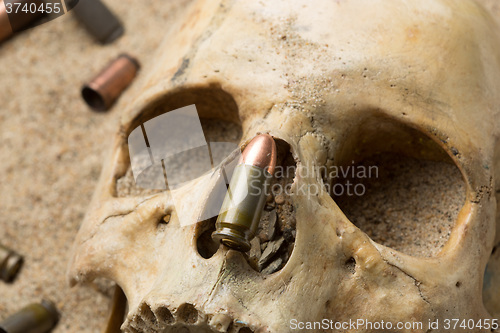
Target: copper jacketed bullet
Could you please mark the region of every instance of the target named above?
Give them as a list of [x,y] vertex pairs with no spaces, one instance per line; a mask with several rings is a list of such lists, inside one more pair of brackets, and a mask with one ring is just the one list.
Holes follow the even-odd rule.
[[269,135],[263,134],[255,137],[247,146],[244,150],[238,164],[235,168],[219,215],[216,224],[216,229],[212,236],[213,239],[220,242],[229,247],[239,251],[245,252],[250,249],[250,241],[255,235],[260,219],[276,164],[276,145],[274,139]]
[[14,251],[6,248],[0,245],[0,279],[6,282],[11,282],[15,278],[21,267],[23,262],[23,258],[18,254]]
[[138,61],[128,55],[123,54],[111,63],[98,75],[89,83],[82,88],[82,96],[86,103],[93,109],[97,111],[104,111],[109,109],[121,94],[129,85],[135,77],[140,67]]
[[29,305],[0,323],[0,333],[46,333],[55,327],[59,319],[59,314],[55,306],[51,301],[44,300],[39,304],[33,304]]

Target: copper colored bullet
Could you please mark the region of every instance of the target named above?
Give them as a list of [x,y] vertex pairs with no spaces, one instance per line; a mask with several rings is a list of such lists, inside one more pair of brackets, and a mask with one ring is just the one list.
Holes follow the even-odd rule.
[[270,135],[264,134],[256,137],[250,142],[244,150],[240,159],[239,163],[235,168],[230,182],[229,187],[216,223],[216,230],[212,235],[213,239],[220,242],[229,247],[239,251],[245,252],[250,249],[250,241],[255,235],[260,219],[267,195],[270,182],[275,170],[276,162],[276,145],[274,140]]
[[0,0],[0,42],[8,38],[13,34],[13,30],[10,23],[5,5],[4,1]]
[[276,145],[274,140],[271,135],[265,134],[261,134],[252,139],[248,145],[245,148],[240,159],[239,164],[243,164],[250,165],[266,170],[270,175],[274,174],[276,163]]
[[82,90],[82,96],[86,103],[93,109],[97,111],[104,111],[109,109],[121,94],[129,85],[135,77],[140,66],[137,60],[127,55],[123,54],[111,63],[98,75],[89,83],[84,86]]

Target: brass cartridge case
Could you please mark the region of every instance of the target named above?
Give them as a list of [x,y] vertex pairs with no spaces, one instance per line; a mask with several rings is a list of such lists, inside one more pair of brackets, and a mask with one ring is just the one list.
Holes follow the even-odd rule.
[[250,241],[255,235],[268,192],[269,187],[276,164],[276,146],[274,140],[271,136],[266,134],[255,137],[246,147],[238,164],[235,168],[229,186],[228,191],[223,202],[221,210],[216,223],[216,230],[212,235],[213,239],[220,242],[229,247],[239,251],[245,252],[250,249]]
[[11,282],[15,278],[19,271],[23,263],[23,258],[18,254],[12,250],[8,249],[0,244],[0,279],[6,282]]

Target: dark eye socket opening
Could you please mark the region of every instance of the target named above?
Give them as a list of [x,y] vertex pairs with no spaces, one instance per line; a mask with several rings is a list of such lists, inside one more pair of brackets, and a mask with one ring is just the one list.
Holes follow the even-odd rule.
[[340,152],[335,158],[336,163],[328,171],[324,178],[330,194],[349,220],[368,235],[375,242],[413,256],[424,257],[436,256],[445,245],[452,231],[459,212],[465,201],[465,182],[459,169],[444,149],[428,136],[420,131],[390,119],[382,117],[373,117],[365,120],[358,128],[352,129]]
[[187,88],[172,92],[153,102],[134,119],[127,135],[136,127],[154,118],[167,112],[175,110],[192,104],[196,105],[199,117],[203,119],[214,119],[233,123],[241,126],[241,122],[239,116],[237,104],[231,95],[220,88],[215,86],[206,88]]
[[[159,142],[151,139],[152,135],[146,123],[152,120],[155,124],[166,119],[162,116],[185,107],[194,105],[199,123],[203,133],[182,133],[189,137],[198,135],[199,139],[205,142],[203,146],[189,150],[168,161],[164,160],[159,164],[157,156],[135,153],[128,144],[124,145],[121,150],[121,157],[128,166],[116,171],[116,196],[120,197],[148,195],[161,192],[176,184],[175,179],[180,183],[196,178],[213,167],[212,153],[217,154],[218,159],[225,149],[224,144],[229,143],[237,147],[242,135],[242,130],[236,103],[230,94],[217,87],[183,89],[169,94],[152,103],[141,112],[137,116],[127,128],[125,140],[129,143],[132,132],[142,132],[147,146],[152,148],[151,152],[158,151],[177,146],[171,142]],[[141,142],[139,137],[139,145],[143,146]]]

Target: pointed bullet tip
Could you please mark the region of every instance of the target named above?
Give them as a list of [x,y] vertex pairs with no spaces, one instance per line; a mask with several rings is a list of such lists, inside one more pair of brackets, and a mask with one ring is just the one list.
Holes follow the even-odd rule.
[[276,159],[277,151],[275,142],[272,136],[268,134],[262,134],[253,138],[250,142],[245,148],[242,154],[241,163],[244,164],[256,166],[265,170],[270,174],[273,175],[276,165]]

